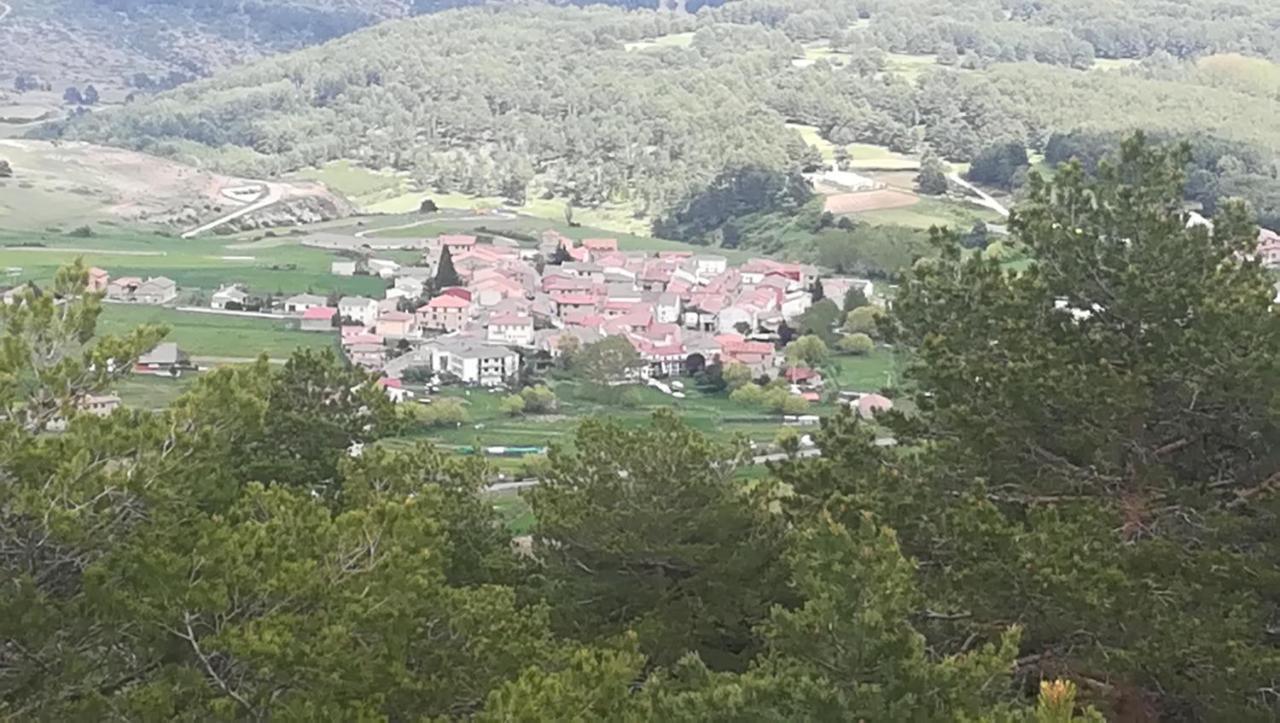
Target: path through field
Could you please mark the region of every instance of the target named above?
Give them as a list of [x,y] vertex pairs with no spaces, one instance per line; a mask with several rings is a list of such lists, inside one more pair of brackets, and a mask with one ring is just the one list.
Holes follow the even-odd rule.
[[264,193],[255,201],[241,208],[231,212],[215,220],[180,234],[182,239],[188,239],[271,205],[281,200],[284,194],[283,188],[277,184],[266,183]]
[[1010,215],[1009,209],[994,198],[989,194],[965,180],[957,173],[953,173],[948,176],[950,181],[978,196],[978,200],[972,202],[992,210],[1006,218]]

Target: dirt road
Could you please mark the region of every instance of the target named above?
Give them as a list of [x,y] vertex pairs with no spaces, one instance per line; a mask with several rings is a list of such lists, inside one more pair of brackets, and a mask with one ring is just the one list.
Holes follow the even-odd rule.
[[977,204],[992,210],[1006,218],[1010,215],[1009,209],[988,194],[962,178],[958,173],[953,173],[948,176],[950,181],[976,195],[979,200],[972,201]]
[[263,194],[255,201],[243,207],[229,213],[215,220],[180,234],[182,239],[189,239],[222,225],[271,205],[281,200],[284,194],[283,188],[277,184],[267,183]]

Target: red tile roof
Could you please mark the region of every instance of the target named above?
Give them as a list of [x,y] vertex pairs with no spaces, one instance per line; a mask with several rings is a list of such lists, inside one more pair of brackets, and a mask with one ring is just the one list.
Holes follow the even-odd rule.
[[301,318],[305,320],[331,320],[338,311],[336,308],[328,307],[311,307],[304,312]]
[[467,300],[451,294],[442,294],[432,299],[425,305],[418,309],[429,308],[467,308],[471,303]]

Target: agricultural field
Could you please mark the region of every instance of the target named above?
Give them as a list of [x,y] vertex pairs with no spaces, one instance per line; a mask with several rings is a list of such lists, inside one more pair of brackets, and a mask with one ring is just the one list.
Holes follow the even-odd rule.
[[31,232],[0,230],[0,268],[8,269],[7,283],[50,281],[58,267],[81,257],[86,264],[102,267],[115,276],[166,276],[177,281],[183,300],[197,301],[228,282],[242,282],[253,292],[281,295],[305,292],[382,295],[384,284],[380,279],[365,277],[337,277],[330,274],[330,263],[338,257],[328,251],[304,247],[297,236],[267,237],[249,243],[220,237],[185,239],[99,224],[89,237],[73,237],[64,232],[35,231]]
[[919,202],[909,206],[881,209],[856,214],[856,218],[868,223],[886,225],[898,225],[926,229],[935,226],[947,226],[957,229],[968,229],[979,221],[990,224],[1003,222],[1002,217],[988,209],[975,205],[952,200],[928,197],[920,197]]
[[[609,237],[618,239],[620,248],[625,251],[678,251],[715,253],[726,257],[732,262],[740,262],[756,254],[730,249],[705,247],[643,235],[617,232],[613,230],[588,224],[570,226],[561,218],[544,218],[495,212],[490,214],[458,216],[451,217],[447,215],[433,216],[408,215],[399,217],[388,217],[372,222],[362,230],[374,238],[414,238],[429,237],[445,233],[476,233],[511,234],[516,238],[522,237],[536,239],[546,230],[554,230],[574,239]],[[326,230],[344,232],[339,225],[327,225]]]
[[315,349],[335,348],[335,335],[300,331],[294,321],[183,311],[159,306],[118,304],[106,304],[98,325],[99,334],[121,334],[144,324],[163,324],[171,329],[166,340],[176,343],[196,361],[211,364],[251,360],[264,353],[274,359],[285,359],[298,348]]

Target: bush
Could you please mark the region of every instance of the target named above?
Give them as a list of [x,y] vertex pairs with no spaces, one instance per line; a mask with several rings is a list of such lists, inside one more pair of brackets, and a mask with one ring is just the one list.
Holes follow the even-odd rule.
[[763,388],[753,383],[748,383],[733,391],[730,395],[730,401],[747,406],[758,406],[763,403],[765,392]]
[[94,233],[92,229],[89,225],[82,225],[67,233],[67,237],[80,238],[88,238],[94,236]]
[[503,414],[509,416],[520,416],[525,412],[526,406],[524,398],[518,394],[514,394],[504,398],[500,404],[500,409]]
[[838,348],[843,352],[858,356],[864,356],[870,354],[874,349],[874,342],[870,336],[864,333],[856,333],[842,337],[838,343]]
[[418,415],[420,422],[429,427],[454,426],[469,422],[469,414],[461,401],[456,399],[437,399],[431,404],[420,408]]
[[540,385],[523,389],[520,394],[524,412],[536,414],[553,412],[557,407],[557,399],[553,391],[544,385]]
[[873,339],[878,336],[878,325],[877,320],[883,313],[878,308],[870,306],[856,308],[847,314],[843,330],[847,334],[865,334]]

